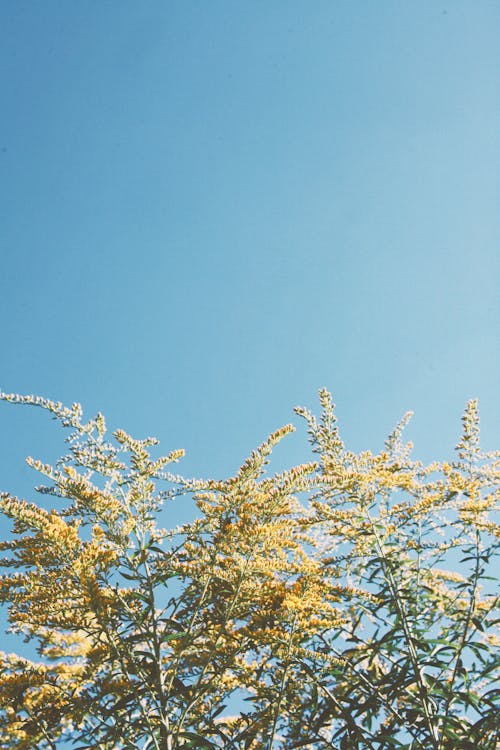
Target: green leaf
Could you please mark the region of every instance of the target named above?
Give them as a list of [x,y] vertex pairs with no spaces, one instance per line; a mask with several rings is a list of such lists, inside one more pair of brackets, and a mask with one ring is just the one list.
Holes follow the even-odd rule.
[[186,745],[186,747],[193,748],[198,748],[201,750],[217,750],[217,746],[210,741],[195,733],[190,731],[186,731],[179,733],[180,737],[188,739],[189,741]]
[[127,580],[135,581],[142,580],[143,580],[143,576],[142,575],[138,573],[134,574],[125,573],[124,571],[120,571],[120,576]]

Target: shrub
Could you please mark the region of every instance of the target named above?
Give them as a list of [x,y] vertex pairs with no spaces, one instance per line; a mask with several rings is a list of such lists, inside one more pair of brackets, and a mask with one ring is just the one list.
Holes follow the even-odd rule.
[[[467,404],[455,461],[426,466],[410,457],[411,445],[401,441],[408,414],[396,428],[380,454],[349,452],[340,438],[331,397],[322,390],[320,419],[303,409],[295,410],[306,422],[316,460],[271,476],[266,469],[273,446],[294,428],[289,425],[272,434],[229,480],[188,481],[168,471],[182,451],[155,458],[156,439],[136,440],[119,429],[108,439],[103,415],[84,423],[79,405],[68,408],[44,399],[1,394],[4,401],[41,406],[69,429],[68,452],[53,467],[29,458],[28,463],[45,477],[42,495],[55,496],[56,510],[28,503],[6,493],[0,495],[0,510],[12,521],[12,539],[2,542],[0,601],[8,607],[9,628],[37,646],[38,661],[13,654],[0,653],[0,747],[5,748],[74,748],[175,750],[182,748],[253,750],[259,748],[364,750],[497,748],[498,640],[494,633],[498,610],[492,577],[500,532],[493,515],[498,497],[498,454],[480,452],[477,402]],[[197,504],[197,519],[172,529],[158,528],[158,515],[163,502],[186,502],[186,494]]]

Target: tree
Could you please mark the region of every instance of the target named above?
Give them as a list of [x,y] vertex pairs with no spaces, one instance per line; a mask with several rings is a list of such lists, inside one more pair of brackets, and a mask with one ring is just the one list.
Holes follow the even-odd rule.
[[[498,741],[498,602],[491,579],[500,531],[493,516],[498,500],[498,453],[480,452],[477,402],[468,402],[455,461],[427,466],[413,459],[401,436],[409,415],[396,427],[380,454],[349,452],[340,437],[330,394],[322,390],[319,420],[305,409],[295,410],[305,419],[316,460],[271,476],[266,469],[273,446],[294,428],[289,425],[272,434],[229,480],[187,481],[168,470],[183,452],[155,458],[156,439],[136,440],[119,429],[108,439],[103,415],[84,423],[79,404],[69,408],[41,398],[1,394],[4,401],[41,406],[70,430],[67,453],[53,466],[27,459],[48,483],[38,491],[52,497],[57,509],[47,509],[2,493],[0,509],[12,522],[12,538],[2,543],[0,601],[7,606],[10,628],[38,647],[38,661],[13,654],[0,654],[0,748],[68,748],[177,750],[183,748],[242,750],[281,748],[360,750],[480,748],[494,750]],[[192,496],[199,512],[196,520],[166,531],[156,525],[163,502],[187,502],[183,496]]]

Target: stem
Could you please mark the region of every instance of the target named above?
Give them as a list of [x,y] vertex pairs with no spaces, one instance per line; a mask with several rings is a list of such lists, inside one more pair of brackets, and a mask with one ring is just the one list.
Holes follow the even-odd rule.
[[[187,636],[184,636],[183,641],[187,643],[195,623],[205,599],[208,589],[213,580],[213,576],[209,575],[205,583],[196,607],[190,619],[187,631]],[[177,676],[177,671],[180,661],[185,649],[181,649],[178,653],[171,669],[171,675],[166,687],[166,695],[170,697],[174,682]],[[177,730],[177,735],[179,730]]]
[[[476,595],[478,586],[480,562],[479,548],[480,538],[479,530],[475,528],[475,561],[472,588],[463,631],[456,654],[454,667],[452,673],[449,683],[449,690],[445,705],[442,725],[444,726],[448,720],[454,691],[454,685],[458,672],[462,652],[466,644],[468,633],[476,605]],[[443,738],[441,738],[438,748],[440,750],[443,746]]]
[[165,690],[161,662],[161,646],[158,631],[158,626],[155,608],[155,597],[154,588],[148,563],[146,559],[144,566],[150,600],[152,625],[154,660],[154,670],[156,683],[156,687],[160,704],[160,737],[162,750],[171,750],[171,737],[167,712],[167,703],[168,699]]
[[357,743],[359,739],[367,743],[368,747],[374,750],[374,746],[360,726],[359,728],[350,714],[338,701],[330,690],[311,673],[311,675],[316,683],[333,705],[341,714],[347,726],[349,734],[355,738]]
[[414,646],[412,633],[400,597],[400,593],[391,570],[386,561],[386,553],[377,531],[376,526],[367,509],[366,514],[371,525],[382,566],[396,609],[401,621],[407,647],[417,684],[419,694],[422,704],[425,719],[429,733],[433,743],[433,747],[439,750],[439,739],[436,728],[433,723],[431,714],[429,710],[427,691],[420,672],[417,654]]
[[[105,637],[115,655],[123,674],[128,680],[132,690],[134,686],[129,677],[129,671],[123,657],[121,646],[121,642],[116,643],[115,633],[110,631],[105,617],[101,618],[100,607],[93,607],[93,612],[99,625],[101,632]],[[139,664],[128,652],[127,657],[132,660],[135,670],[140,677],[143,685],[147,688],[151,698],[157,709],[156,697],[149,687],[149,682],[148,675],[144,673]],[[149,729],[154,744],[155,750],[164,750],[158,743],[150,718],[143,705],[140,699],[137,703],[142,715]]]
[[[368,696],[375,694],[386,709],[390,713],[399,721],[403,727],[405,724],[405,719],[385,696],[376,685],[372,684],[364,674],[358,670],[354,664],[341,652],[334,648],[325,641],[323,641],[332,651],[336,657],[345,662],[353,673],[357,676],[364,685]],[[344,711],[333,695],[312,670],[306,669],[320,689],[338,706]],[[420,731],[415,726],[414,731],[410,724],[407,729],[418,746],[423,747],[418,738],[418,735],[413,733]],[[351,721],[350,715],[346,721]]]
[[224,616],[221,626],[203,667],[193,688],[194,695],[192,700],[187,704],[178,723],[175,735],[177,739],[186,718],[189,712],[201,698],[203,693],[199,689],[213,657],[216,652],[218,644],[223,633],[230,618],[239,596],[244,579],[250,560],[250,553],[246,558],[244,567],[240,574],[237,586],[229,606]]
[[272,726],[269,738],[269,750],[272,750],[272,748],[276,732],[279,718],[288,671],[290,664],[290,657],[293,644],[293,638],[296,626],[297,616],[295,616],[291,626],[284,663],[284,667],[281,678],[278,696],[278,700],[275,707]]
[[36,724],[39,728],[45,740],[48,744],[50,750],[57,750],[55,741],[52,738],[44,725],[44,723],[34,716],[27,711],[28,717],[32,719]]

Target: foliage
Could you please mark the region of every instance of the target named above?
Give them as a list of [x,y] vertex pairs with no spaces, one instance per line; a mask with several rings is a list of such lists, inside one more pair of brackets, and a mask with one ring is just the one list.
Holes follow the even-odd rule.
[[[2,543],[0,599],[8,608],[9,628],[37,646],[38,661],[0,653],[0,747],[12,749],[69,747],[108,750],[126,748],[255,750],[259,748],[366,750],[480,748],[491,750],[497,746],[498,650],[498,603],[491,577],[500,532],[492,517],[498,500],[498,454],[480,452],[477,402],[468,402],[455,461],[425,466],[413,459],[401,436],[409,415],[397,426],[380,454],[349,452],[341,442],[330,394],[322,390],[320,420],[301,408],[317,460],[273,476],[265,472],[273,446],[294,428],[287,426],[272,434],[228,481],[187,481],[168,472],[168,465],[182,456],[180,451],[155,459],[156,439],[136,440],[119,429],[108,439],[102,414],[85,424],[79,405],[70,408],[39,398],[1,394],[4,401],[41,406],[69,429],[68,452],[53,467],[29,458],[28,463],[48,480],[40,492],[56,497],[59,509],[47,510],[4,493],[0,497],[1,511],[12,520],[13,539]],[[197,519],[170,530],[157,528],[158,512],[164,502],[182,502],[181,495],[193,496],[198,510]]]

